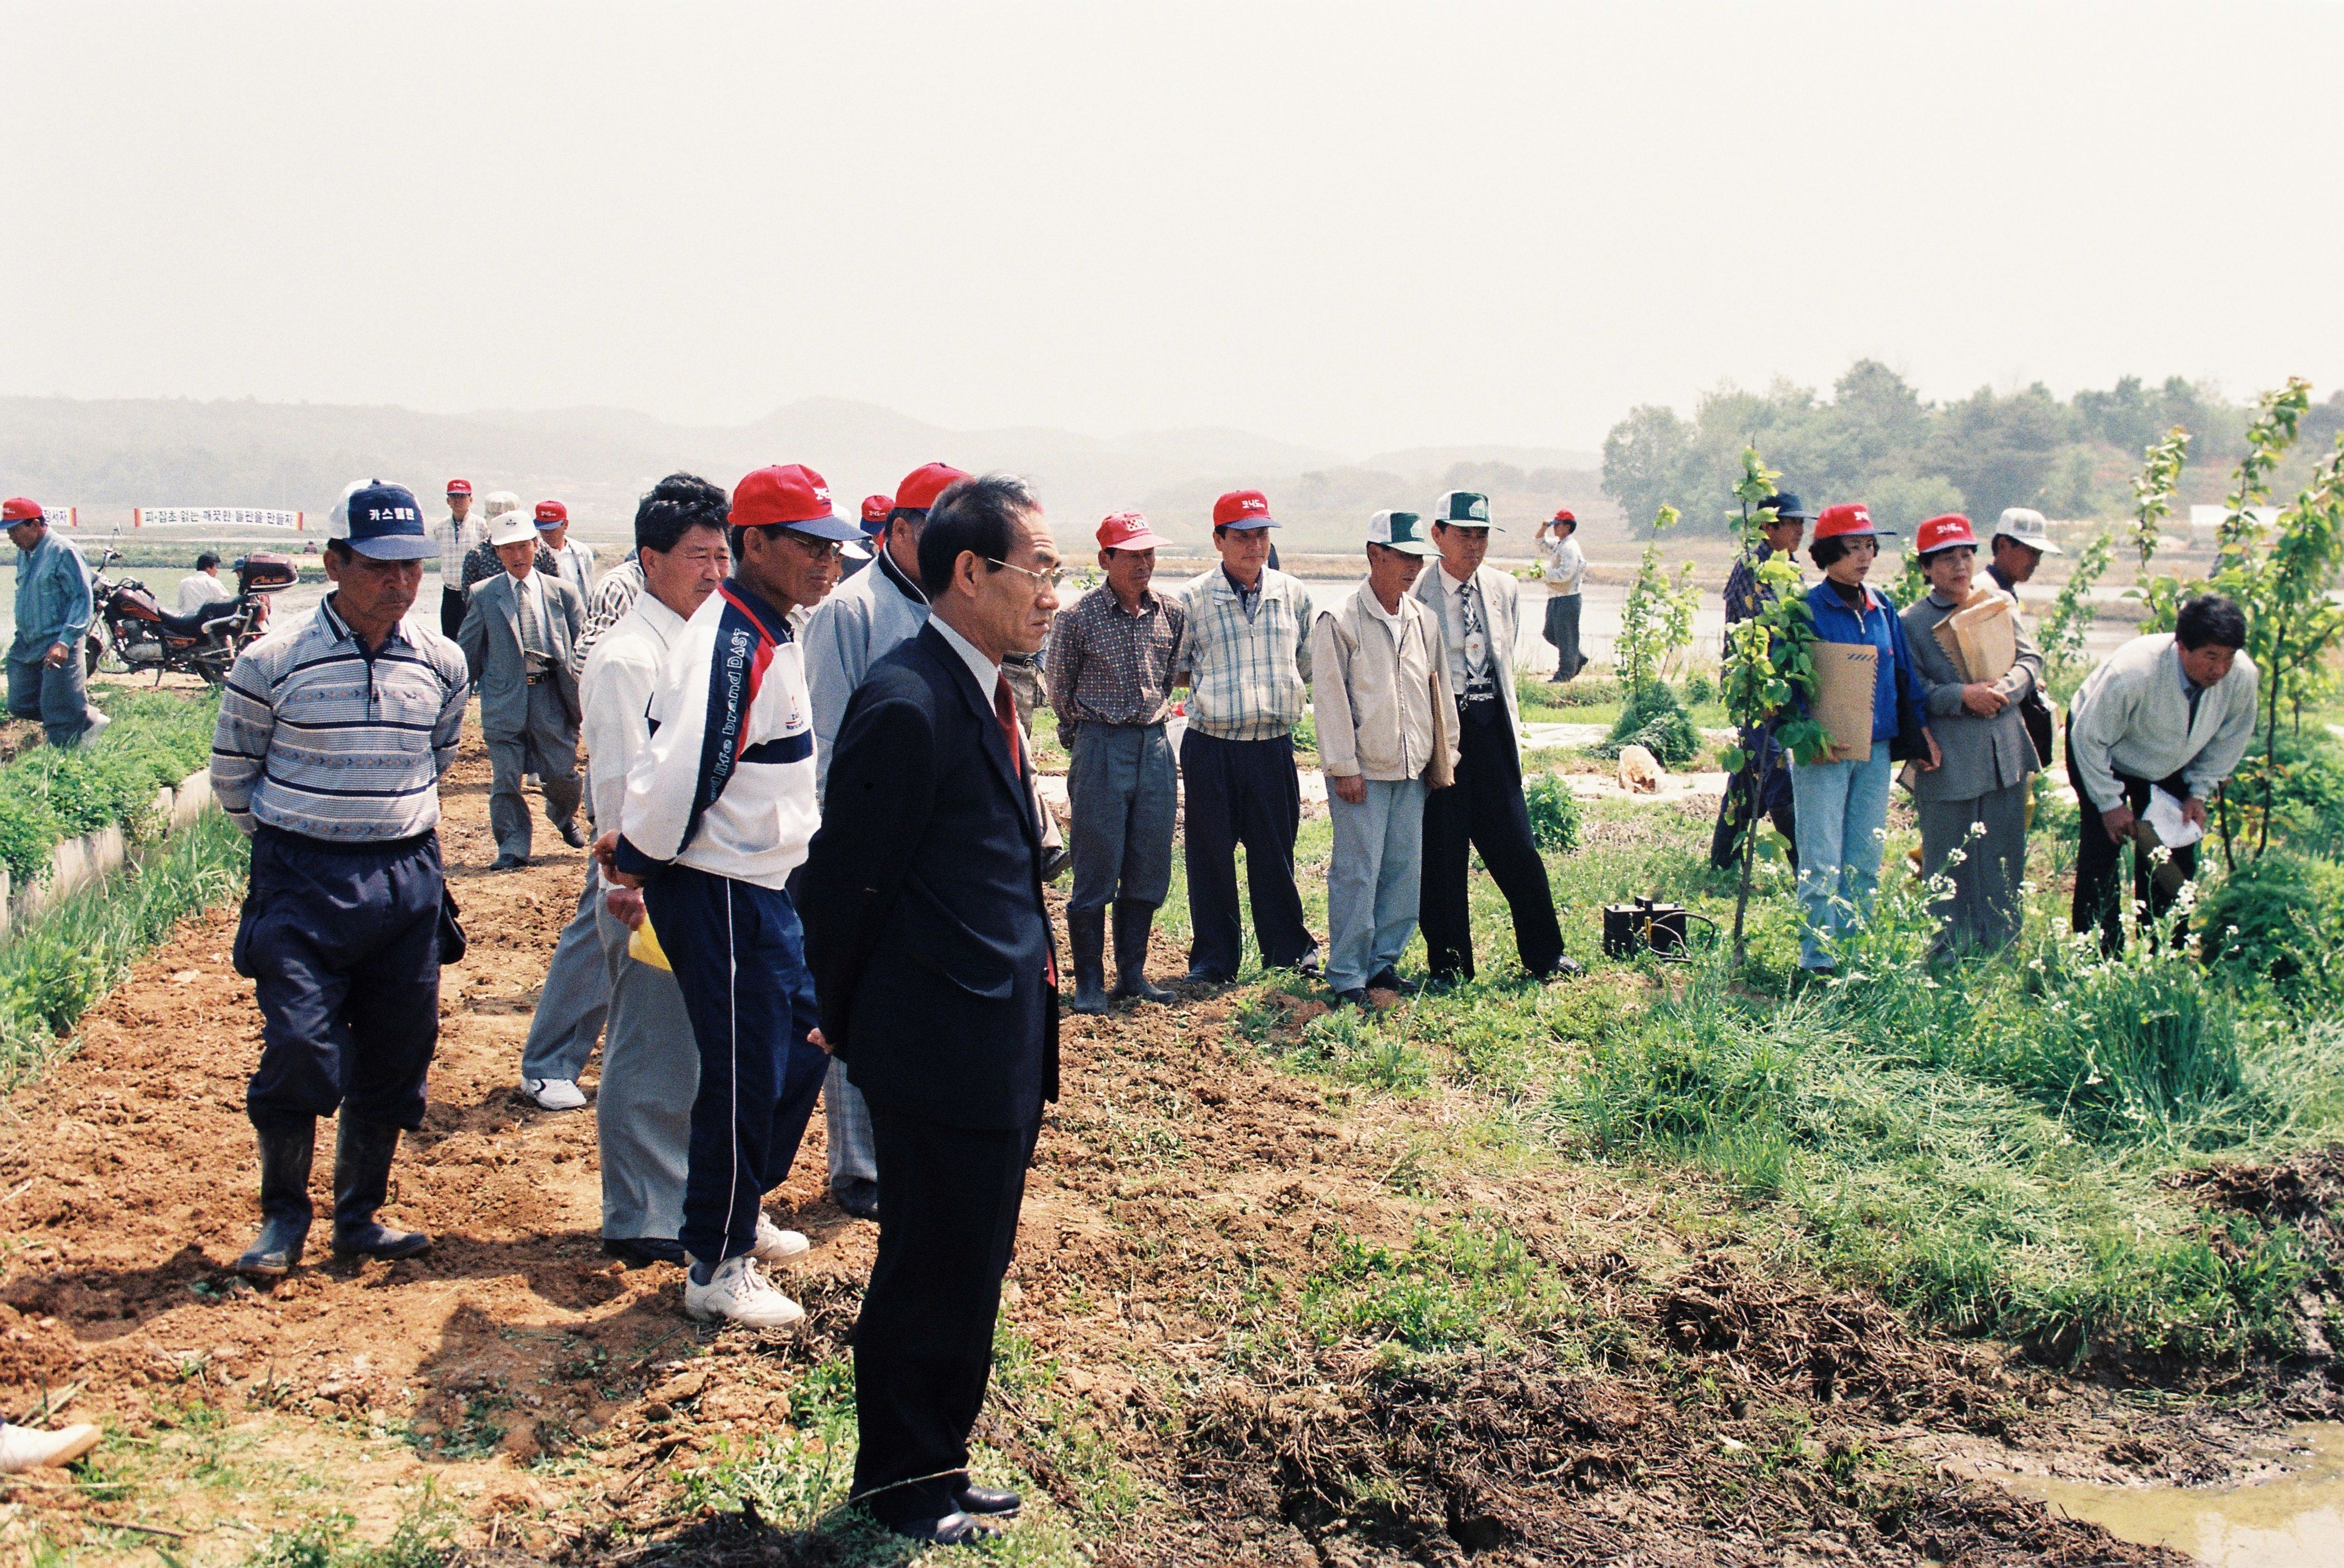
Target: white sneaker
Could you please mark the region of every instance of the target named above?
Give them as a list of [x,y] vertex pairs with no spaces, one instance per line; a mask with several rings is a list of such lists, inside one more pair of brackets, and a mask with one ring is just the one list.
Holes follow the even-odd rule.
[[550,1111],[566,1111],[582,1108],[589,1103],[575,1081],[554,1079],[523,1079],[521,1087],[540,1108]]
[[92,1424],[79,1423],[52,1432],[12,1424],[0,1425],[0,1472],[15,1473],[44,1466],[62,1466],[84,1455],[102,1439],[101,1428]]
[[758,1216],[753,1256],[764,1264],[778,1264],[810,1251],[811,1242],[803,1233],[780,1228],[761,1210]]
[[770,1285],[760,1271],[753,1255],[738,1255],[716,1266],[706,1286],[697,1284],[688,1270],[683,1286],[684,1306],[690,1317],[702,1321],[720,1318],[746,1326],[763,1329],[783,1329],[795,1325],[805,1316],[801,1307]]

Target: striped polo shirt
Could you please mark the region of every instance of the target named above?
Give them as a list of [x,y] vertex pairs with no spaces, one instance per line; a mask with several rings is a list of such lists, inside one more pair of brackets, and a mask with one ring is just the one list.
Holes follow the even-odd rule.
[[248,834],[258,824],[325,841],[373,842],[404,839],[434,829],[440,815],[437,786],[455,759],[470,685],[466,661],[457,643],[413,615],[403,619],[372,656],[338,614],[330,594],[308,621],[280,629],[249,646],[237,659],[223,689],[209,770],[214,794],[233,821]]

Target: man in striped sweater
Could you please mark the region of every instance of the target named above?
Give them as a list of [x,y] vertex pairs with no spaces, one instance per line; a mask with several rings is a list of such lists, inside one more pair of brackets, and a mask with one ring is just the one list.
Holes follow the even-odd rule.
[[379,481],[350,492],[323,561],[335,587],[308,621],[288,625],[245,649],[227,678],[216,729],[210,775],[216,799],[252,842],[249,887],[232,952],[237,972],[253,979],[264,1023],[262,1057],[248,1086],[247,1108],[259,1138],[262,1232],[235,1266],[248,1276],[282,1277],[298,1263],[312,1215],[308,1193],[318,1117],[338,1114],[332,1249],[337,1256],[407,1257],[426,1249],[429,1238],[376,1223],[400,1131],[419,1128],[436,1038],[444,883],[438,838],[438,784],[454,761],[469,691],[466,660],[456,643],[411,612],[433,544],[410,492]]

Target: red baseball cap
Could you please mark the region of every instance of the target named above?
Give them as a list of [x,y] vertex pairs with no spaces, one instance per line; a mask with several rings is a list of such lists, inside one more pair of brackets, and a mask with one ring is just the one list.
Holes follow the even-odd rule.
[[446,494],[470,497],[473,493],[472,484],[467,480],[459,478],[449,481],[446,487]]
[[537,503],[534,510],[534,521],[538,527],[544,528],[566,523],[569,520],[566,505],[560,501],[549,499]]
[[1970,520],[1962,514],[1944,514],[1927,519],[1918,526],[1915,535],[1915,551],[1924,556],[1940,550],[1965,546],[1975,549],[1978,545]]
[[1571,511],[1566,507],[1559,509],[1551,521],[1553,523],[1571,523],[1575,533],[1578,521]]
[[1280,526],[1270,518],[1268,504],[1263,493],[1257,490],[1240,490],[1225,493],[1217,500],[1213,511],[1213,525],[1217,528],[1228,527],[1248,531]]
[[44,512],[39,503],[27,498],[15,497],[0,503],[0,521],[14,523],[43,520]]
[[867,533],[875,534],[884,528],[894,504],[893,497],[884,493],[875,493],[864,498],[860,509],[863,530]]
[[1134,511],[1112,514],[1104,519],[1095,535],[1101,549],[1142,551],[1172,546],[1172,541],[1155,533],[1142,513]]
[[766,466],[745,476],[732,491],[730,522],[741,528],[782,526],[821,539],[859,543],[864,538],[858,525],[835,515],[828,483],[819,473],[801,464]]
[[1876,530],[1863,503],[1842,503],[1826,507],[1817,519],[1814,537],[1817,541],[1836,537],[1876,535],[1885,533],[1893,536],[1895,531]]
[[937,496],[951,484],[970,476],[964,471],[939,461],[933,461],[915,470],[903,480],[894,498],[893,509],[924,511],[931,508]]

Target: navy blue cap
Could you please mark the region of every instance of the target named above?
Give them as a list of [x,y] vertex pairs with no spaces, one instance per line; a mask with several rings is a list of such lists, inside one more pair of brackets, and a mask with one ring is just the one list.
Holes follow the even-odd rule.
[[351,491],[345,502],[346,540],[351,551],[372,559],[402,561],[437,558],[439,548],[426,531],[423,513],[412,493],[406,488],[375,480]]
[[784,521],[771,525],[819,539],[853,544],[867,543],[867,538],[859,522],[834,514],[821,517]]
[[1803,521],[1814,521],[1815,514],[1806,510],[1800,497],[1791,492],[1780,492],[1767,498],[1760,503],[1762,510],[1771,508],[1776,512],[1778,521],[1798,520]]

